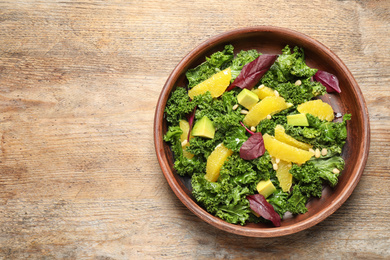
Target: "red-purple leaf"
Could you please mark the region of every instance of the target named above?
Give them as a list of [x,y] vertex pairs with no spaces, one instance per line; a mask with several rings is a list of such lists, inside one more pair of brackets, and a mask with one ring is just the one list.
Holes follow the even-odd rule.
[[260,194],[255,194],[253,195],[248,195],[247,198],[248,199],[250,204],[250,208],[256,213],[263,217],[263,218],[271,221],[275,225],[273,226],[279,227],[281,224],[281,220],[280,215],[276,212],[271,204],[267,202],[264,196]]
[[246,127],[241,121],[240,123],[246,130],[246,131],[252,135],[255,133],[253,132]]
[[227,89],[226,91],[229,91],[236,87],[238,87],[242,89],[246,88],[250,90],[258,83],[261,78],[269,69],[273,64],[277,58],[277,55],[264,54],[260,56],[248,64],[244,65],[240,73],[231,85]]
[[197,107],[196,105],[194,109],[190,114],[187,115],[187,120],[189,124],[189,130],[187,138],[188,143],[190,141],[190,137],[192,128],[194,121],[195,114]]
[[314,76],[315,77],[313,77],[315,81],[319,82],[326,87],[326,91],[329,93],[334,92],[336,92],[340,93],[341,91],[339,84],[338,78],[334,75],[330,73],[323,71],[318,70]]
[[257,132],[250,136],[243,144],[240,149],[240,157],[245,160],[252,160],[257,158],[261,156],[265,153],[265,150],[263,138],[261,133]]

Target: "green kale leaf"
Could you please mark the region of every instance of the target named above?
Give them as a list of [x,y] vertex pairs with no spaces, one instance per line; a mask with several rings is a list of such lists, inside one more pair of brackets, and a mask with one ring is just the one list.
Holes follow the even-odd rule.
[[170,97],[167,102],[165,109],[166,116],[166,120],[173,125],[178,125],[178,124],[180,120],[185,118],[185,116],[193,111],[196,105],[196,103],[190,100],[186,90],[182,87],[178,87],[175,91],[173,91]]
[[[317,71],[317,69],[313,69],[306,65],[304,58],[304,53],[301,48],[295,47],[293,53],[288,45],[282,51],[282,53],[261,80],[261,83],[278,91],[281,96],[286,99],[287,102],[297,105],[312,99],[315,96],[326,94],[326,88],[321,84],[317,82],[313,82],[311,78]],[[301,84],[295,84],[299,80]]]
[[303,142],[311,144],[316,148],[326,148],[334,153],[340,154],[343,146],[344,146],[347,136],[347,132],[346,125],[348,120],[350,120],[351,116],[350,114],[345,114],[342,122],[329,122],[318,118],[310,114],[306,114],[309,123],[309,127],[299,127],[295,126],[285,125],[286,133],[290,135],[296,139]]
[[184,156],[183,157],[183,152],[180,140],[180,138],[182,131],[179,126],[170,126],[167,132],[164,136],[164,141],[171,143],[171,148],[175,159],[174,164],[174,168],[179,175],[183,176],[187,175],[191,176],[195,171],[201,170],[205,170],[206,166],[206,161],[203,157],[198,155],[190,159]]
[[234,52],[233,54],[234,47],[231,45],[226,45],[223,51],[213,53],[210,57],[206,57],[206,61],[194,68],[190,69],[186,72],[186,76],[189,82],[188,89],[193,87],[217,73],[230,66],[231,63],[234,57]]
[[232,76],[231,83],[235,80],[240,73],[244,65],[251,62],[261,55],[261,53],[260,53],[253,49],[254,50],[243,51],[245,50],[240,51],[233,60],[232,62],[231,69],[231,74]]
[[306,194],[302,193],[301,188],[299,185],[294,185],[293,189],[292,194],[287,201],[287,210],[293,214],[302,214],[307,212],[309,210],[305,207],[309,197]]
[[[249,219],[254,220],[255,218],[249,207],[249,203],[245,196],[256,193],[256,186],[259,181],[265,178],[269,178],[269,170],[273,171],[269,155],[263,156],[253,161],[247,161],[240,158],[238,154],[234,153],[223,165],[220,171],[220,176],[216,182],[209,182],[204,177],[204,173],[197,173],[192,176],[192,185],[194,197],[211,213],[231,223],[244,225]],[[262,172],[258,171],[258,167],[262,167]]]

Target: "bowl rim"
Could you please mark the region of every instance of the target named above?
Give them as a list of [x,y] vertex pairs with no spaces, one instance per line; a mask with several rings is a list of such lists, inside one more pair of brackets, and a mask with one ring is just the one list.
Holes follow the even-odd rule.
[[[192,212],[204,221],[219,229],[236,234],[249,237],[276,237],[288,235],[305,230],[317,224],[335,212],[349,197],[359,182],[364,170],[368,158],[370,143],[370,127],[367,107],[362,92],[352,74],[342,60],[326,46],[318,41],[300,32],[290,29],[274,26],[256,26],[252,27],[245,27],[228,31],[212,37],[204,41],[189,52],[176,66],[170,74],[160,93],[155,111],[154,124],[154,140],[156,155],[162,171],[169,185],[175,194],[184,205]],[[169,95],[173,85],[179,77],[184,66],[194,59],[201,52],[206,48],[210,48],[216,44],[224,42],[225,38],[236,36],[247,33],[256,33],[260,32],[268,32],[272,33],[277,32],[294,38],[298,38],[310,45],[314,45],[327,55],[330,60],[335,61],[338,66],[345,72],[348,83],[354,91],[361,109],[363,124],[362,135],[366,141],[361,143],[359,151],[360,157],[362,158],[354,168],[357,169],[355,174],[351,175],[351,181],[347,183],[332,204],[310,217],[288,226],[275,227],[269,228],[257,228],[232,224],[212,215],[206,211],[193,200],[188,198],[187,194],[174,176],[164,152],[164,145],[162,129],[162,125],[164,118],[164,109]]]

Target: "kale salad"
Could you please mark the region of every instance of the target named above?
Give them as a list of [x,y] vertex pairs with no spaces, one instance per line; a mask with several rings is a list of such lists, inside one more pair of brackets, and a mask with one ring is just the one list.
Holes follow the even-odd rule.
[[345,163],[341,155],[347,136],[347,121],[351,119],[351,114],[341,115],[328,104],[322,101],[320,97],[330,92],[341,92],[337,78],[330,73],[311,68],[306,64],[303,48],[286,46],[279,55],[263,54],[256,50],[240,50],[235,54],[233,45],[226,45],[223,50],[214,53],[198,66],[190,69],[186,73],[188,86],[178,86],[172,92],[166,104],[164,116],[168,123],[168,129],[163,138],[169,144],[174,155],[174,168],[177,174],[191,177],[192,193],[197,202],[210,213],[230,223],[243,225],[249,222],[264,222],[279,226],[285,213],[300,214],[307,212],[306,204],[311,197],[321,197],[325,185],[336,186]]

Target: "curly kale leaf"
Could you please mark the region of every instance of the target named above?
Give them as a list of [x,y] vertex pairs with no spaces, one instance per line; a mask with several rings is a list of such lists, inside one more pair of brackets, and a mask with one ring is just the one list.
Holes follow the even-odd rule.
[[305,102],[310,100],[314,97],[318,95],[322,95],[326,93],[326,89],[322,85],[317,82],[313,82],[308,79],[304,79],[306,80],[301,80],[301,84],[297,85],[291,82],[281,83],[273,88],[278,91],[281,96],[286,99],[287,102],[297,105]]
[[277,188],[277,190],[271,195],[267,198],[267,201],[273,206],[275,211],[282,217],[288,211],[287,202],[288,199],[290,195],[286,192],[283,192],[281,188]]
[[260,176],[262,180],[267,180],[274,176],[275,174],[275,172],[272,165],[271,158],[271,157],[267,150],[263,155],[255,159],[250,161],[251,163],[255,165]]
[[245,128],[241,127],[232,127],[227,131],[225,136],[226,136],[225,140],[223,141],[226,148],[230,149],[235,152],[239,152],[242,145],[248,138],[246,134],[246,132]]
[[164,141],[171,143],[171,148],[175,158],[174,164],[174,168],[179,175],[183,176],[187,175],[191,176],[194,172],[199,170],[204,171],[206,167],[206,160],[201,156],[195,156],[190,159],[184,156],[180,140],[180,138],[182,131],[179,126],[170,126],[167,132],[164,136]]
[[186,76],[189,82],[188,87],[191,88],[195,86],[201,82],[209,78],[213,75],[226,68],[230,65],[234,57],[234,52],[233,54],[234,47],[231,45],[226,45],[223,51],[213,53],[210,57],[206,57],[206,61],[194,68],[190,69],[186,72]]
[[213,139],[206,138],[197,136],[192,138],[191,139],[189,143],[190,144],[187,148],[187,151],[196,156],[203,157],[206,161],[208,157],[218,144],[222,143],[224,139],[224,135],[220,132],[216,131]]
[[287,201],[287,210],[293,214],[302,214],[307,212],[309,210],[305,207],[309,197],[306,194],[302,193],[301,187],[298,185],[294,185],[293,189],[292,194]]
[[263,134],[267,133],[268,134],[274,136],[274,132],[276,125],[283,125],[287,124],[287,120],[286,116],[292,113],[296,110],[296,106],[293,106],[280,112],[272,116],[272,119],[265,119],[260,121],[260,122],[257,126],[257,132],[261,132]]
[[196,105],[196,103],[190,100],[186,90],[183,88],[179,87],[174,91],[173,91],[170,97],[167,102],[165,109],[166,116],[166,120],[173,125],[177,125],[180,120],[185,118],[185,116],[193,111]]
[[261,55],[261,53],[260,53],[253,49],[254,50],[243,51],[245,50],[240,51],[233,60],[232,62],[231,69],[231,73],[232,77],[231,82],[233,82],[237,77],[240,73],[244,65],[251,62]]
[[235,92],[230,92],[225,92],[220,98],[216,99],[212,98],[209,92],[196,96],[193,101],[198,105],[195,115],[195,118],[198,119],[202,118],[203,116],[207,116],[214,124],[217,130],[218,131],[227,132],[231,127],[240,126],[240,122],[245,116],[239,113],[241,109],[233,110],[232,108],[237,102]]
[[191,181],[194,196],[199,203],[204,206],[209,213],[213,214],[230,223],[238,224],[238,223],[243,225],[248,219],[251,213],[249,206],[249,202],[244,198],[249,194],[249,189],[245,187],[229,185],[218,182],[210,182],[205,179],[203,174],[193,174]]
[[288,134],[300,141],[311,144],[316,148],[328,148],[329,151],[340,154],[343,147],[345,143],[347,136],[347,132],[346,125],[348,120],[350,120],[351,116],[350,114],[345,114],[342,122],[330,122],[322,120],[310,114],[306,114],[309,123],[309,127],[299,127],[287,125],[285,127],[287,135]]
[[[269,174],[268,170],[272,170],[272,166],[269,155],[255,160],[257,162],[243,160],[237,153],[233,153],[223,165],[220,171],[220,176],[216,182],[209,182],[204,177],[204,173],[198,173],[193,175],[192,179],[193,195],[209,212],[225,220],[230,223],[239,224],[245,224],[249,219],[252,221],[258,221],[251,211],[246,196],[256,193],[256,186],[259,181],[265,178],[269,178]],[[266,174],[262,172],[258,171],[258,167],[266,168]]]
[[290,172],[297,181],[304,183],[314,183],[320,181],[327,181],[333,188],[337,184],[338,180],[339,173],[333,173],[334,169],[338,169],[338,172],[341,172],[344,168],[345,163],[342,157],[338,156],[334,156],[330,158],[320,158],[312,159],[308,161],[304,164],[300,166],[295,165],[291,168]]
[[[281,96],[286,99],[286,101],[296,105],[300,104],[309,100],[316,96],[326,94],[326,88],[317,82],[313,82],[311,78],[318,70],[311,68],[305,64],[303,48],[295,47],[293,53],[287,45],[282,51],[282,53],[261,80],[261,83],[278,91]],[[295,84],[296,80],[300,80],[301,84]]]

